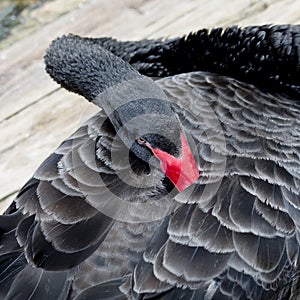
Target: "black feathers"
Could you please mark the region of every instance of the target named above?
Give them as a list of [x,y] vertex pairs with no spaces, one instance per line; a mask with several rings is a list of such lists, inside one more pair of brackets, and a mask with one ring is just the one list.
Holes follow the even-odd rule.
[[[104,109],[90,119],[49,156],[20,191],[11,207],[0,218],[0,297],[6,299],[116,299],[167,299],[286,299],[299,295],[300,233],[300,135],[299,26],[255,26],[245,28],[231,27],[226,29],[202,30],[182,38],[166,40],[146,40],[138,42],[119,42],[110,38],[91,39],[70,35],[54,40],[45,56],[46,69],[52,78],[68,90],[79,93]],[[177,156],[181,153],[178,137],[181,131],[185,132],[200,169],[200,177],[194,184],[179,194],[152,160],[151,152],[136,142],[137,137],[146,137],[155,146]],[[154,81],[139,74],[138,71],[149,76],[173,76]]]
[[239,80],[256,84],[262,88],[295,96],[299,99],[300,95],[300,71],[299,67],[300,61],[300,26],[278,25],[273,26],[267,25],[241,28],[235,26],[223,29],[219,28],[209,30],[203,29],[181,38],[162,40],[146,40],[138,42],[119,42],[113,39],[107,38],[92,40],[95,44],[100,45],[126,60],[144,75],[156,77],[163,77],[193,71],[208,71],[233,77]]
[[79,43],[76,36],[69,35],[59,38],[52,42],[46,53],[45,58],[46,69],[50,76],[65,88],[86,97],[89,101],[93,101],[98,95],[106,89],[124,80],[129,80],[140,76],[140,74],[123,61],[109,52],[98,46],[86,40]]

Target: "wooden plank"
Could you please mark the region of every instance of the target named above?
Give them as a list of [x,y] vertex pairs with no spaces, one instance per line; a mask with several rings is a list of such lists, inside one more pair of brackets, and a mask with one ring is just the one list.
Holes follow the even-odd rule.
[[251,24],[256,24],[260,25],[265,24],[300,24],[300,2],[298,1],[288,0],[278,1],[274,1],[268,0],[270,1],[260,1],[261,5],[263,5],[263,9],[256,10],[252,13],[244,16],[246,17],[242,19],[238,22],[241,26],[245,26]]
[[[99,110],[95,105],[86,102],[82,97],[68,93],[66,93],[62,88],[45,98],[39,101],[32,106],[11,118],[4,123],[0,124],[1,140],[6,141],[6,148],[1,149],[0,162],[0,173],[6,175],[1,177],[1,184],[8,192],[2,193],[2,197],[16,190],[24,184],[32,174],[32,171],[37,168],[44,158],[46,158],[60,143],[83,123],[86,119]],[[11,128],[14,128],[13,136]]]
[[[49,77],[44,70],[43,56],[49,44],[54,38],[63,34],[73,33],[86,36],[113,36],[124,40],[154,37],[177,36],[206,27],[227,26],[233,24],[247,25],[252,24],[277,23],[299,23],[300,19],[299,2],[287,0],[247,0],[243,1],[237,0],[228,1],[224,0],[201,0],[197,1],[191,0],[184,1],[178,0],[149,0],[145,1],[135,0],[103,0],[99,1],[85,0],[85,3],[78,8],[56,18],[52,17],[51,22],[43,25],[29,36],[23,38],[12,45],[0,51],[0,178],[1,182],[0,191],[0,199],[17,191],[30,177],[36,168],[54,149],[58,144],[78,127],[90,113],[84,114],[90,107],[84,99],[60,89]],[[51,5],[61,5],[58,0],[54,0]]]

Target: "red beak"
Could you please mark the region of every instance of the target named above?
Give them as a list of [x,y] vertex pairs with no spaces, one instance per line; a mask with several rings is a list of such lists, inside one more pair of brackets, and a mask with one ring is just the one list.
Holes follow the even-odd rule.
[[182,191],[194,183],[199,177],[199,171],[198,167],[188,143],[183,133],[181,133],[182,153],[181,157],[177,158],[168,153],[157,148],[153,148],[148,142],[144,142],[144,143],[160,161],[161,169],[172,182],[180,192]]

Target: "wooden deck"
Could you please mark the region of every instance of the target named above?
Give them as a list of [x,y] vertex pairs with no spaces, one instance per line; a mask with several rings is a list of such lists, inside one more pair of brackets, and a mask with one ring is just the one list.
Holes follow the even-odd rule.
[[42,22],[34,32],[22,38],[0,51],[0,202],[0,210],[3,210],[19,189],[30,177],[39,164],[55,149],[58,144],[70,134],[97,109],[82,98],[59,88],[44,71],[43,56],[48,45],[55,37],[69,33],[95,37],[104,36],[112,36],[123,40],[155,37],[178,36],[204,27],[208,28],[236,24],[243,26],[257,24],[300,23],[300,0],[199,0],[168,0],[97,0],[73,1],[73,10],[63,14],[54,8],[61,6],[61,1],[55,0],[43,5],[44,16],[51,16],[48,21]]

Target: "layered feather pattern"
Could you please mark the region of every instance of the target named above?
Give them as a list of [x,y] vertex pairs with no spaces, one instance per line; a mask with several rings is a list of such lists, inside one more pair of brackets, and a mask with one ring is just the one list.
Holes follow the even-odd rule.
[[[93,60],[93,68],[98,65],[97,53],[103,51],[106,64],[93,78],[101,78],[99,90],[103,101],[115,99],[120,93],[113,93],[114,69],[119,69],[117,83],[122,82],[129,71],[130,90],[135,89],[135,79],[141,91],[146,84],[144,95],[149,92],[155,93],[134,103],[138,106],[149,105],[153,96],[164,95],[170,104],[163,108],[172,122],[178,121],[187,138],[200,170],[200,178],[180,194],[156,165],[146,161],[135,148],[128,148],[123,135],[118,133],[121,117],[115,123],[112,118],[118,116],[101,111],[91,118],[57,148],[41,165],[21,190],[10,207],[0,219],[0,294],[3,299],[162,299],[294,299],[299,292],[300,198],[300,104],[297,85],[300,80],[294,76],[300,69],[289,71],[284,67],[292,61],[299,64],[299,26],[262,27],[241,30],[234,27],[223,32],[212,31],[209,36],[205,30],[186,38],[169,41],[118,42],[110,39],[85,39],[73,36],[60,38],[61,46],[70,39],[73,46],[85,50],[92,49],[85,58]],[[198,68],[182,69],[180,63],[170,68],[163,51],[178,53],[172,47],[188,50],[191,40],[198,39],[201,49],[217,43],[221,49],[226,41],[233,44],[229,48],[238,53],[243,67],[245,58],[242,48],[251,51],[254,41],[264,43],[257,58],[250,56],[248,64],[255,58],[264,63],[262,49],[271,49],[270,59],[266,58],[265,65],[281,57],[285,62],[268,74],[264,89],[247,75],[238,80],[235,67],[230,77],[230,60],[219,75],[208,71],[219,71],[220,65],[210,70],[199,71],[200,58],[194,65]],[[67,88],[82,94],[95,103],[100,104],[96,91],[89,86],[80,90],[82,70],[87,70],[81,51],[75,70],[76,83],[59,71],[58,82]],[[102,49],[101,45],[114,52],[148,75],[174,75],[153,81],[145,80],[122,60]],[[56,75],[48,52],[46,59],[47,68],[54,80]],[[279,82],[284,91],[270,89],[270,82]],[[70,52],[68,48],[65,53],[56,55],[69,59]],[[135,185],[127,183],[125,178],[136,178]],[[157,53],[155,60],[149,62],[151,52]],[[262,72],[254,62],[252,72]],[[107,70],[111,72],[107,83],[104,76]],[[276,80],[277,72],[286,72]],[[54,43],[56,51],[64,51]],[[136,108],[131,114],[143,111]],[[239,37],[242,42],[234,46]]]

